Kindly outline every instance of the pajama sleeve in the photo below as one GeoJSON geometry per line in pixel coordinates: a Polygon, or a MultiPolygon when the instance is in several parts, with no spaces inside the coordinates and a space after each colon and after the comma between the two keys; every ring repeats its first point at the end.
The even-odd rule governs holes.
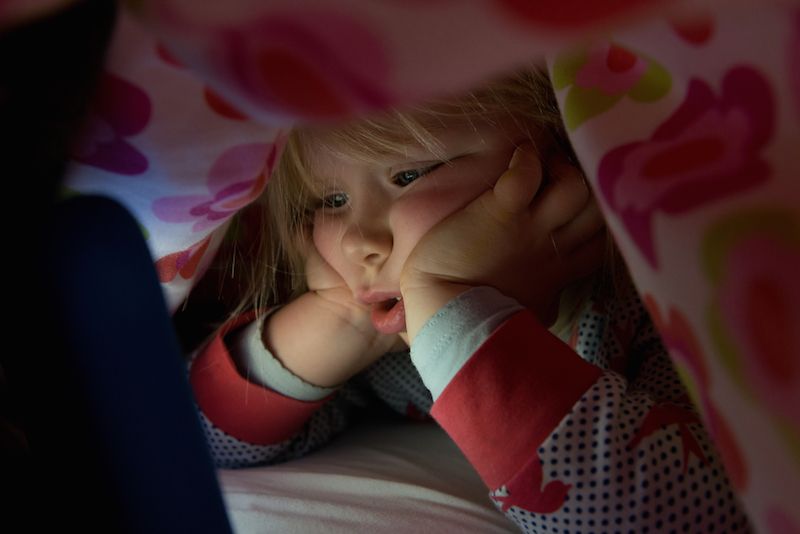
{"type": "MultiPolygon", "coordinates": [[[[528,310],[515,310],[477,346],[469,358],[435,396],[431,413],[461,448],[489,488],[493,502],[524,532],[595,532],[663,530],[744,532],[750,529],[708,435],[682,388],[667,356],[644,315],[632,318],[630,309],[620,309],[603,322],[583,321],[582,328],[602,330],[593,334],[599,345],[584,358],[546,330],[528,310]],[[627,337],[628,358],[619,359],[619,332],[622,324],[640,329],[627,337]],[[606,350],[616,370],[596,364],[606,350]]],[[[457,298],[468,301],[472,316],[449,322],[447,314],[462,306],[447,306],[435,317],[437,328],[424,327],[412,347],[412,357],[427,384],[448,376],[436,371],[442,360],[452,359],[452,343],[441,342],[457,331],[460,339],[471,324],[476,329],[500,309],[510,309],[504,297],[484,287],[481,293],[468,292],[457,298]],[[416,349],[422,345],[439,349],[421,354],[416,349]]]]}
{"type": "Polygon", "coordinates": [[[218,467],[230,468],[277,463],[300,457],[324,445],[345,428],[353,412],[363,404],[363,400],[355,389],[347,385],[336,391],[303,384],[269,354],[264,367],[254,368],[255,374],[246,378],[238,369],[231,354],[232,350],[241,348],[243,343],[253,342],[251,338],[261,330],[254,327],[253,316],[248,314],[221,328],[197,353],[190,364],[190,381],[212,455],[218,467]]]}

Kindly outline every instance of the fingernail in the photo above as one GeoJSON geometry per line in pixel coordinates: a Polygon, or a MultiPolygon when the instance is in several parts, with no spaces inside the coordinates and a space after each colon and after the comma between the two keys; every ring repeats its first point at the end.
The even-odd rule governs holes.
{"type": "Polygon", "coordinates": [[[532,143],[528,142],[524,142],[516,147],[512,156],[509,162],[508,169],[514,168],[519,166],[524,159],[530,152],[533,148],[532,143]]]}
{"type": "Polygon", "coordinates": [[[523,143],[515,148],[510,160],[508,162],[508,168],[510,169],[518,166],[520,161],[525,155],[525,149],[528,147],[528,143],[523,143]]]}
{"type": "Polygon", "coordinates": [[[522,156],[521,154],[522,150],[522,146],[517,146],[513,153],[508,165],[508,169],[511,169],[515,167],[519,164],[519,160],[522,156]]]}

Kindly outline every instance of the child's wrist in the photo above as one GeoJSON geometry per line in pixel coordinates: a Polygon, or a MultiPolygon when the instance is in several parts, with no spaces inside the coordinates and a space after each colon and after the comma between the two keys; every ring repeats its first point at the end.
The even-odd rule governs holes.
{"type": "Polygon", "coordinates": [[[247,380],[273,390],[285,396],[304,401],[316,401],[324,398],[333,392],[334,388],[325,388],[309,383],[294,373],[280,362],[269,350],[264,339],[263,328],[277,308],[272,310],[268,314],[236,331],[228,336],[230,354],[241,376],[247,380]]]}
{"type": "Polygon", "coordinates": [[[516,300],[506,296],[492,286],[476,286],[462,293],[440,308],[425,324],[418,333],[411,348],[411,359],[426,386],[430,391],[435,401],[463,366],[496,329],[501,324],[511,315],[524,309],[516,300]]]}
{"type": "Polygon", "coordinates": [[[406,328],[410,344],[413,341],[419,331],[430,318],[450,301],[473,287],[466,284],[441,280],[417,278],[412,282],[401,285],[401,291],[404,303],[406,319],[406,328]]]}

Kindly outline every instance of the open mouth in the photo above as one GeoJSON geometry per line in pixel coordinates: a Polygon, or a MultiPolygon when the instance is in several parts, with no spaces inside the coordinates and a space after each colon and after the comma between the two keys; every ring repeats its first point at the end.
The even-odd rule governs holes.
{"type": "Polygon", "coordinates": [[[401,298],[393,298],[372,305],[371,313],[370,317],[373,325],[378,332],[385,334],[395,334],[405,331],[406,327],[405,320],[405,312],[404,303],[401,298]]]}

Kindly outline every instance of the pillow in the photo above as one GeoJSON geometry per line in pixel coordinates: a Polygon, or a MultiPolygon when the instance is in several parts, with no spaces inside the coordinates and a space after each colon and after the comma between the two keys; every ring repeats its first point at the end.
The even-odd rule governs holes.
{"type": "Polygon", "coordinates": [[[401,532],[456,532],[507,533],[519,531],[491,504],[486,487],[449,437],[434,423],[394,422],[365,425],[351,429],[322,450],[300,459],[277,465],[235,470],[218,470],[230,518],[235,530],[241,533],[293,533],[304,534],[340,532],[396,533],[401,532]]]}

